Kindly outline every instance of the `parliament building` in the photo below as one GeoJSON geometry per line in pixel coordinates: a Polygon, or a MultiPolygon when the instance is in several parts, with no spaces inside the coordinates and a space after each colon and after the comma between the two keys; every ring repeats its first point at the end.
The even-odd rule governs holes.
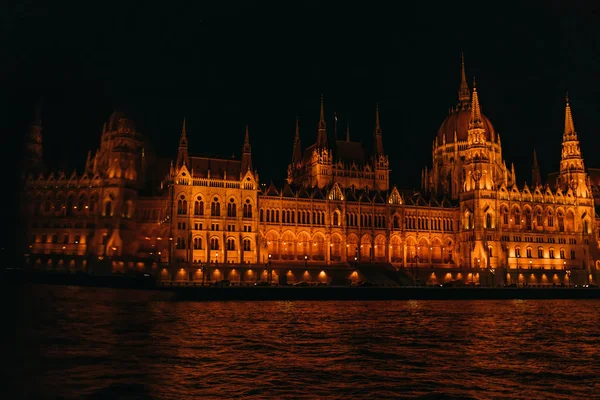
{"type": "Polygon", "coordinates": [[[372,152],[368,152],[359,142],[331,137],[328,131],[322,97],[315,143],[301,145],[298,120],[285,185],[263,184],[253,166],[250,133],[246,130],[239,159],[196,156],[188,151],[188,142],[194,140],[183,123],[176,156],[165,163],[149,151],[148,142],[125,115],[115,111],[102,129],[98,150],[89,153],[82,173],[49,172],[43,164],[42,125],[39,115],[29,127],[23,176],[24,194],[22,209],[26,227],[25,264],[30,269],[99,273],[147,273],[172,284],[202,284],[225,280],[242,285],[265,281],[276,284],[302,282],[327,284],[364,280],[393,285],[439,285],[445,282],[491,286],[510,285],[551,286],[597,283],[600,278],[599,221],[594,204],[600,201],[600,170],[586,169],[568,98],[565,107],[565,119],[559,170],[542,181],[535,156],[530,183],[518,186],[514,167],[504,161],[501,139],[488,118],[482,114],[477,89],[468,87],[463,61],[458,99],[434,136],[431,165],[421,172],[421,191],[403,190],[390,183],[390,161],[384,147],[379,111],[375,110],[372,152]]]}

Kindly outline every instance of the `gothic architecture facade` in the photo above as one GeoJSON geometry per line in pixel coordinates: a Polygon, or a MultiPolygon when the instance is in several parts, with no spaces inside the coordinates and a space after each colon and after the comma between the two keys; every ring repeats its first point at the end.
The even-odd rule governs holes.
{"type": "Polygon", "coordinates": [[[315,144],[302,148],[298,120],[286,182],[282,187],[262,184],[253,166],[249,131],[247,126],[240,159],[195,156],[188,151],[188,134],[184,120],[176,156],[161,172],[160,163],[148,153],[146,141],[132,121],[116,111],[104,126],[97,151],[88,153],[84,172],[72,174],[45,172],[42,157],[42,125],[39,116],[30,127],[24,179],[25,196],[22,211],[26,221],[26,265],[33,269],[124,273],[137,271],[154,274],[163,281],[194,283],[227,280],[243,285],[266,280],[283,284],[301,281],[314,283],[366,279],[400,283],[440,284],[447,281],[488,285],[513,284],[526,285],[587,284],[599,280],[598,225],[595,204],[597,182],[586,171],[568,99],[566,103],[560,169],[543,183],[535,160],[530,184],[518,185],[513,165],[509,170],[503,157],[501,141],[490,120],[482,114],[477,88],[468,86],[463,62],[458,101],[441,125],[433,142],[431,166],[422,171],[422,186],[420,192],[401,190],[390,184],[390,163],[384,148],[378,107],[375,113],[372,151],[368,152],[347,133],[344,141],[328,134],[322,98],[315,144]],[[158,173],[160,179],[149,193],[145,189],[158,173]]]}

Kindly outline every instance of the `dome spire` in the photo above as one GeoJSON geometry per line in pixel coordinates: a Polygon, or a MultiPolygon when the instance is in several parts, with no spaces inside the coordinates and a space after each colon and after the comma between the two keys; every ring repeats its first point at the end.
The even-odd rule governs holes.
{"type": "Polygon", "coordinates": [[[575,136],[576,139],[576,130],[575,132],[574,126],[573,119],[569,102],[568,91],[566,94],[566,105],[565,118],[564,135],[565,139],[568,136],[575,136]]]}
{"type": "Polygon", "coordinates": [[[459,102],[463,105],[467,105],[470,99],[470,91],[467,83],[465,69],[464,57],[464,53],[461,52],[461,82],[459,92],[459,102]]]}
{"type": "Polygon", "coordinates": [[[376,109],[376,110],[375,133],[375,150],[376,154],[384,154],[382,138],[382,133],[380,125],[379,110],[379,105],[377,102],[376,109]]]}
{"type": "Polygon", "coordinates": [[[470,128],[483,128],[483,124],[478,96],[476,89],[476,82],[474,77],[473,84],[473,92],[471,108],[471,115],[469,124],[470,128]]]}

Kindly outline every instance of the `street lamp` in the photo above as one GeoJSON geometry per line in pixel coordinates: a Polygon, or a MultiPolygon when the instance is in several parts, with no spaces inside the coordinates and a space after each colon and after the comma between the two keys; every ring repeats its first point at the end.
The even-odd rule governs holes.
{"type": "Polygon", "coordinates": [[[206,263],[202,263],[200,267],[202,272],[202,286],[206,285],[205,284],[206,271],[207,269],[206,263]]]}
{"type": "Polygon", "coordinates": [[[306,255],[305,254],[304,259],[305,269],[307,269],[307,262],[308,256],[306,255]]]}
{"type": "Polygon", "coordinates": [[[517,265],[516,270],[517,268],[516,275],[516,285],[518,288],[519,280],[519,262],[520,254],[518,254],[516,255],[517,261],[517,265]]]}
{"type": "Polygon", "coordinates": [[[489,269],[490,273],[491,280],[492,285],[490,286],[495,287],[495,279],[494,281],[495,269],[493,268],[491,268],[489,269]]]}
{"type": "Polygon", "coordinates": [[[271,264],[271,259],[272,255],[270,254],[268,254],[268,258],[267,271],[268,276],[267,276],[269,284],[270,285],[272,281],[271,264]]]}

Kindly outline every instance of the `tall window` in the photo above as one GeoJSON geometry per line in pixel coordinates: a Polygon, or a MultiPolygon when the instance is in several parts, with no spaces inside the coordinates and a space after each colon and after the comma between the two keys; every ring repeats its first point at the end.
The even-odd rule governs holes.
{"type": "Polygon", "coordinates": [[[202,248],[202,238],[198,237],[195,237],[193,240],[193,248],[196,250],[201,250],[202,248]]]}
{"type": "Polygon", "coordinates": [[[201,197],[199,196],[198,196],[194,204],[194,214],[200,216],[204,215],[204,202],[203,202],[201,197]]]}
{"type": "Polygon", "coordinates": [[[176,248],[179,249],[184,249],[186,248],[185,243],[185,238],[181,237],[177,237],[176,242],[176,248]]]}
{"type": "Polygon", "coordinates": [[[550,212],[548,215],[548,227],[554,227],[554,218],[552,214],[550,212]]]}
{"type": "Polygon", "coordinates": [[[502,213],[503,215],[503,223],[504,225],[508,225],[509,221],[508,215],[508,211],[507,209],[503,209],[502,213]]]}
{"type": "Polygon", "coordinates": [[[564,249],[560,249],[560,257],[561,259],[565,259],[565,251],[564,249]]]}
{"type": "Polygon", "coordinates": [[[333,215],[333,224],[334,226],[338,226],[339,224],[339,214],[336,212],[334,212],[333,215]]]}
{"type": "Polygon", "coordinates": [[[188,214],[187,213],[187,200],[186,200],[184,195],[181,195],[181,196],[177,203],[177,214],[182,215],[188,214]]]}
{"type": "Polygon", "coordinates": [[[544,248],[540,247],[538,249],[538,258],[544,258],[543,255],[543,249],[544,248]]]}
{"type": "Polygon", "coordinates": [[[210,249],[213,250],[219,250],[219,239],[217,238],[211,238],[210,241],[210,249]]]}
{"type": "Polygon", "coordinates": [[[528,209],[526,209],[525,212],[525,220],[527,230],[532,228],[532,218],[531,211],[528,209]]]}
{"type": "Polygon", "coordinates": [[[532,250],[531,248],[527,248],[526,250],[526,254],[527,258],[532,258],[532,250]]]}
{"type": "Polygon", "coordinates": [[[571,251],[570,249],[570,253],[571,259],[575,259],[576,257],[575,252],[576,251],[572,249],[571,251]]]}
{"type": "Polygon", "coordinates": [[[491,228],[492,226],[492,220],[491,215],[492,214],[488,213],[486,215],[486,228],[491,228]]]}
{"type": "Polygon", "coordinates": [[[549,249],[549,258],[553,259],[555,257],[554,253],[554,249],[549,249]]]}
{"type": "Polygon", "coordinates": [[[250,239],[244,239],[243,242],[243,250],[246,251],[251,251],[251,243],[250,239]]]}
{"type": "Polygon", "coordinates": [[[112,216],[112,201],[108,200],[105,204],[105,216],[112,216]]]}
{"type": "Polygon", "coordinates": [[[249,199],[246,199],[245,203],[243,207],[243,218],[252,218],[252,204],[251,204],[249,199]]]}
{"type": "Polygon", "coordinates": [[[236,206],[235,201],[232,197],[229,201],[229,202],[227,205],[227,217],[236,217],[236,206]]]}
{"type": "Polygon", "coordinates": [[[219,202],[217,197],[216,196],[213,200],[213,201],[211,204],[211,215],[214,216],[220,216],[220,202],[219,202]]]}
{"type": "Polygon", "coordinates": [[[227,239],[227,250],[235,250],[235,240],[230,238],[231,239],[227,239]]]}
{"type": "Polygon", "coordinates": [[[539,226],[543,226],[543,222],[542,211],[540,210],[539,209],[536,213],[536,225],[539,226]]]}
{"type": "Polygon", "coordinates": [[[564,216],[562,212],[559,212],[558,215],[558,220],[559,230],[560,232],[564,232],[564,216]]]}

